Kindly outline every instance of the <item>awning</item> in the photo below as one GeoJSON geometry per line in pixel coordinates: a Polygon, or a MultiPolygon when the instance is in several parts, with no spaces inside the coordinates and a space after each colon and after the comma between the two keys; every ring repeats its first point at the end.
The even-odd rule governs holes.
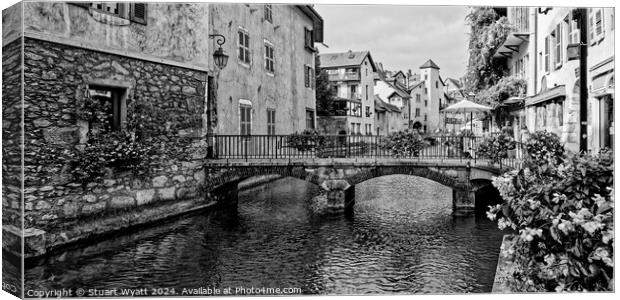
{"type": "Polygon", "coordinates": [[[592,83],[592,92],[593,96],[601,96],[613,93],[614,89],[614,73],[612,72],[593,78],[592,83]]]}
{"type": "Polygon", "coordinates": [[[566,90],[565,85],[559,85],[557,86],[543,91],[538,94],[533,96],[526,99],[526,106],[529,106],[533,105],[550,100],[561,97],[566,97],[566,90]]]}

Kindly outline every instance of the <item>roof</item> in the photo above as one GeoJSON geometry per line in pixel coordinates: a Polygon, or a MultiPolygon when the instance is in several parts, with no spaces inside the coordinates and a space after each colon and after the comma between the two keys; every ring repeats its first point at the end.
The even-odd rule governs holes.
{"type": "Polygon", "coordinates": [[[446,81],[446,83],[450,82],[458,88],[460,89],[461,87],[461,85],[459,81],[453,78],[447,78],[446,81]]]}
{"type": "Polygon", "coordinates": [[[351,66],[357,66],[361,65],[365,58],[368,57],[373,69],[374,73],[377,69],[369,51],[352,51],[350,50],[346,52],[336,53],[327,53],[319,55],[321,63],[321,67],[324,68],[342,67],[351,66]]]}
{"type": "Polygon", "coordinates": [[[400,113],[401,111],[397,106],[393,105],[382,100],[379,96],[380,95],[375,95],[374,97],[375,111],[390,111],[400,113]]]}
{"type": "Polygon", "coordinates": [[[421,66],[420,65],[420,69],[429,68],[434,68],[439,70],[440,68],[430,59],[426,62],[421,66]]]}
{"type": "Polygon", "coordinates": [[[322,43],[324,40],[324,21],[318,12],[314,9],[312,5],[297,5],[298,8],[312,20],[313,24],[314,39],[316,43],[317,42],[322,43]]]}

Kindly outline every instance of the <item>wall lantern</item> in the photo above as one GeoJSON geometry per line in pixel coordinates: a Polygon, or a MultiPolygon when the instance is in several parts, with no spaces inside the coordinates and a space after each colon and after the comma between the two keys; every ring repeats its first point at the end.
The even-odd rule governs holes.
{"type": "Polygon", "coordinates": [[[211,39],[217,38],[216,42],[219,46],[219,48],[215,51],[213,55],[214,61],[216,65],[219,69],[222,69],[226,67],[228,59],[229,56],[226,53],[221,46],[225,43],[225,38],[223,35],[217,34],[212,34],[208,36],[211,39]]]}
{"type": "Polygon", "coordinates": [[[574,60],[578,60],[580,57],[580,49],[581,44],[577,43],[573,44],[571,44],[567,45],[567,58],[569,61],[574,60]]]}

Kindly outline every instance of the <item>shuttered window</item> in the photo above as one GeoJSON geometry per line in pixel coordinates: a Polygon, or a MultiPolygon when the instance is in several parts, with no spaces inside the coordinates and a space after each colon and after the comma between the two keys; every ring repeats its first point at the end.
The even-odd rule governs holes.
{"type": "Polygon", "coordinates": [[[146,24],[147,22],[147,4],[145,3],[131,3],[130,8],[130,20],[134,22],[142,24],[146,24]]]}
{"type": "Polygon", "coordinates": [[[558,67],[562,65],[563,38],[562,25],[561,21],[556,27],[555,34],[555,51],[554,55],[555,61],[555,66],[558,67]]]}
{"type": "Polygon", "coordinates": [[[589,30],[590,44],[594,44],[603,39],[604,35],[604,28],[603,9],[599,8],[600,9],[590,9],[589,20],[589,30]]]}
{"type": "Polygon", "coordinates": [[[544,70],[545,72],[549,72],[550,58],[550,38],[548,35],[546,38],[545,36],[544,55],[544,70]]]}
{"type": "Polygon", "coordinates": [[[250,59],[250,50],[249,33],[243,30],[239,30],[238,33],[238,56],[239,60],[241,63],[250,64],[251,60],[250,59]]]}
{"type": "Polygon", "coordinates": [[[271,23],[273,23],[272,14],[272,5],[270,4],[265,4],[264,7],[264,16],[265,20],[271,23]]]}
{"type": "Polygon", "coordinates": [[[314,35],[313,30],[309,29],[310,28],[305,28],[304,37],[304,44],[306,48],[312,51],[314,51],[315,50],[314,45],[314,35]]]}
{"type": "Polygon", "coordinates": [[[251,106],[247,105],[241,104],[239,108],[240,114],[240,134],[243,135],[250,135],[251,133],[251,106]]]}
{"type": "Polygon", "coordinates": [[[273,73],[274,73],[274,48],[271,44],[265,43],[265,68],[268,72],[273,73]]]}
{"type": "Polygon", "coordinates": [[[275,121],[276,117],[275,110],[273,109],[267,109],[267,134],[270,135],[275,135],[275,121]]]}

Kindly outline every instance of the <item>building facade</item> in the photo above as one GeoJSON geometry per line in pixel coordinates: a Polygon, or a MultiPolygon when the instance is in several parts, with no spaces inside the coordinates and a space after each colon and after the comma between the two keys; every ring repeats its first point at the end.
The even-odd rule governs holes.
{"type": "MultiPolygon", "coordinates": [[[[578,23],[578,9],[563,7],[544,8],[534,7],[510,7],[499,11],[504,11],[508,20],[515,28],[493,57],[497,59],[504,59],[510,75],[527,81],[527,90],[523,109],[518,108],[518,103],[507,103],[516,107],[513,111],[513,128],[526,128],[531,132],[545,130],[557,134],[568,150],[575,152],[579,151],[580,117],[580,106],[579,57],[572,57],[568,46],[578,44],[580,40],[580,27],[578,23]]],[[[613,148],[614,48],[614,13],[612,8],[589,8],[587,12],[588,26],[588,100],[587,147],[589,151],[597,151],[603,148],[613,148]]]]}
{"type": "Polygon", "coordinates": [[[217,83],[217,121],[213,131],[217,134],[238,134],[245,135],[288,134],[314,128],[316,123],[315,76],[315,56],[317,51],[314,44],[323,41],[323,20],[311,6],[300,5],[242,4],[219,4],[210,4],[210,23],[213,33],[224,35],[228,41],[222,46],[230,56],[227,66],[218,73],[217,83]]]}
{"type": "Polygon", "coordinates": [[[321,68],[327,71],[334,95],[339,114],[325,119],[326,124],[328,119],[333,123],[335,119],[339,119],[341,124],[346,124],[346,128],[340,126],[336,132],[327,132],[330,133],[341,133],[344,131],[349,134],[356,134],[371,135],[375,133],[375,116],[374,97],[375,75],[376,67],[369,51],[350,51],[342,53],[320,54],[321,68]]]}
{"type": "MultiPolygon", "coordinates": [[[[21,182],[9,180],[3,183],[3,209],[14,209],[17,214],[3,215],[3,232],[16,233],[10,228],[26,228],[24,239],[26,255],[43,254],[45,250],[101,231],[118,229],[139,221],[134,215],[127,215],[123,222],[108,222],[118,211],[130,209],[146,209],[155,205],[167,206],[169,200],[195,202],[204,172],[194,158],[203,157],[208,79],[213,75],[211,58],[213,49],[203,34],[211,31],[208,4],[155,3],[113,3],[21,2],[3,11],[3,71],[11,75],[3,80],[3,87],[12,97],[3,97],[3,147],[7,158],[3,162],[3,170],[23,171],[23,175],[3,174],[10,178],[20,178],[21,182]],[[135,151],[115,152],[118,156],[103,162],[88,155],[107,149],[112,153],[120,148],[110,146],[114,140],[126,150],[135,146],[144,156],[135,156],[135,151]],[[143,169],[140,174],[117,161],[135,164],[143,169]],[[10,139],[15,136],[22,137],[26,147],[20,148],[10,139]],[[94,226],[77,222],[86,218],[103,221],[94,226]],[[23,85],[8,86],[14,80],[21,81],[19,75],[23,77],[23,85]],[[20,191],[23,183],[23,195],[13,195],[10,190],[20,191]],[[19,223],[22,208],[24,224],[19,223]],[[9,92],[19,88],[19,94],[9,92]]],[[[145,214],[143,220],[158,218],[145,214]]],[[[167,211],[171,213],[176,209],[170,206],[167,211]]]]}

